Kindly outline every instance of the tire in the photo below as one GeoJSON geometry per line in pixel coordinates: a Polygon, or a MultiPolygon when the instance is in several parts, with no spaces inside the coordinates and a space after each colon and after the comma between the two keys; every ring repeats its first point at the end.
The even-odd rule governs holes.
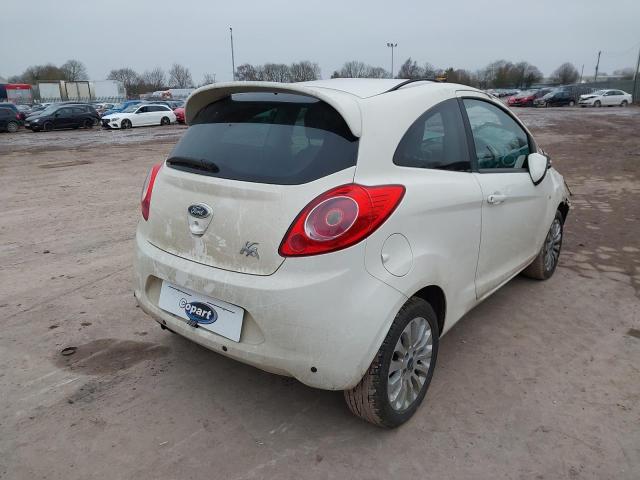
{"type": "Polygon", "coordinates": [[[522,273],[526,277],[539,280],[547,280],[552,276],[556,269],[558,263],[562,245],[563,235],[563,226],[564,220],[560,211],[557,211],[551,226],[548,232],[541,250],[533,261],[522,273]]]}
{"type": "Polygon", "coordinates": [[[365,375],[354,388],[344,391],[345,400],[352,413],[366,421],[381,427],[394,428],[410,419],[423,401],[433,375],[437,357],[439,341],[439,332],[437,318],[433,309],[425,300],[413,296],[405,303],[396,316],[386,337],[365,375]],[[411,334],[404,329],[411,331],[411,323],[416,327],[413,345],[406,349],[404,344],[411,339],[411,334]],[[389,389],[394,383],[398,385],[398,392],[393,402],[390,398],[389,389]],[[402,396],[403,387],[411,385],[403,391],[411,397],[402,396]],[[421,354],[425,355],[420,359],[416,356],[421,354]],[[423,335],[418,335],[421,330],[423,335]]]}
{"type": "Polygon", "coordinates": [[[88,129],[92,129],[94,125],[94,123],[92,119],[85,119],[83,122],[83,128],[88,129]]]}
{"type": "Polygon", "coordinates": [[[162,126],[170,125],[170,119],[167,117],[162,117],[160,124],[162,126]]]}
{"type": "Polygon", "coordinates": [[[9,121],[6,127],[8,133],[13,133],[17,132],[19,128],[19,124],[17,122],[9,121]]]}
{"type": "Polygon", "coordinates": [[[43,124],[43,130],[46,131],[52,131],[53,129],[53,123],[49,121],[43,124]]]}
{"type": "Polygon", "coordinates": [[[568,106],[570,107],[574,107],[575,105],[575,101],[571,100],[570,102],[569,100],[568,106]]]}
{"type": "Polygon", "coordinates": [[[598,107],[598,108],[602,106],[601,102],[598,100],[596,101],[595,101],[593,105],[595,106],[593,107],[598,107]]]}
{"type": "Polygon", "coordinates": [[[125,119],[121,121],[121,129],[125,129],[132,128],[131,120],[125,119]]]}
{"type": "Polygon", "coordinates": [[[624,108],[625,107],[627,107],[628,103],[626,100],[623,100],[620,105],[620,106],[624,108]]]}

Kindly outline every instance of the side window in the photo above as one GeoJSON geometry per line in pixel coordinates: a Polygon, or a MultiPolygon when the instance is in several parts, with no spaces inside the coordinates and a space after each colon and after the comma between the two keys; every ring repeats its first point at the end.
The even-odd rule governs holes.
{"type": "Polygon", "coordinates": [[[147,113],[149,111],[148,108],[149,107],[142,107],[136,112],[139,113],[147,113]]]}
{"type": "Polygon", "coordinates": [[[76,114],[82,114],[86,113],[86,109],[82,107],[74,107],[73,109],[73,113],[76,114]]]}
{"type": "Polygon", "coordinates": [[[526,167],[526,158],[531,152],[527,134],[513,118],[501,109],[487,102],[473,99],[464,99],[463,103],[468,117],[474,141],[479,170],[486,169],[517,169],[526,167]]]}
{"type": "Polygon", "coordinates": [[[406,167],[463,171],[469,171],[471,167],[465,137],[464,125],[459,105],[456,99],[449,99],[435,106],[420,116],[407,131],[401,140],[395,152],[393,159],[394,164],[406,167]]]}

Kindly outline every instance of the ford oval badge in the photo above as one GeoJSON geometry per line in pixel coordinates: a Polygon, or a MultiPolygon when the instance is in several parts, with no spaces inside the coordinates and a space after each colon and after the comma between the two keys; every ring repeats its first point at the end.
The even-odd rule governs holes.
{"type": "Polygon", "coordinates": [[[188,212],[191,216],[202,219],[206,218],[210,216],[212,212],[212,210],[209,206],[205,204],[200,203],[198,204],[193,204],[188,207],[188,212]]]}

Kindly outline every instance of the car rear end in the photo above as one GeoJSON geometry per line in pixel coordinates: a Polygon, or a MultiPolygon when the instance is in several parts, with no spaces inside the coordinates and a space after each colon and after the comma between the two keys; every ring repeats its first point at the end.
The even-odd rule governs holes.
{"type": "Polygon", "coordinates": [[[166,161],[153,167],[142,191],[142,216],[136,236],[135,294],[141,307],[161,325],[215,351],[271,372],[292,376],[309,385],[327,389],[353,388],[367,368],[394,316],[407,297],[366,272],[364,262],[365,238],[392,214],[404,194],[404,188],[396,185],[359,186],[353,183],[360,141],[340,113],[331,105],[299,89],[233,93],[209,102],[201,100],[215,88],[207,87],[189,99],[187,110],[190,126],[166,161]]]}

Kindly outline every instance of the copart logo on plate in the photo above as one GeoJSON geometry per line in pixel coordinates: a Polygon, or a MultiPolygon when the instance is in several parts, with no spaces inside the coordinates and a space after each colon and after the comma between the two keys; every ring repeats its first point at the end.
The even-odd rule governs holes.
{"type": "Polygon", "coordinates": [[[191,321],[203,324],[213,324],[217,319],[217,315],[216,311],[206,304],[202,302],[189,302],[184,298],[180,300],[180,307],[183,308],[186,314],[191,321]]]}

